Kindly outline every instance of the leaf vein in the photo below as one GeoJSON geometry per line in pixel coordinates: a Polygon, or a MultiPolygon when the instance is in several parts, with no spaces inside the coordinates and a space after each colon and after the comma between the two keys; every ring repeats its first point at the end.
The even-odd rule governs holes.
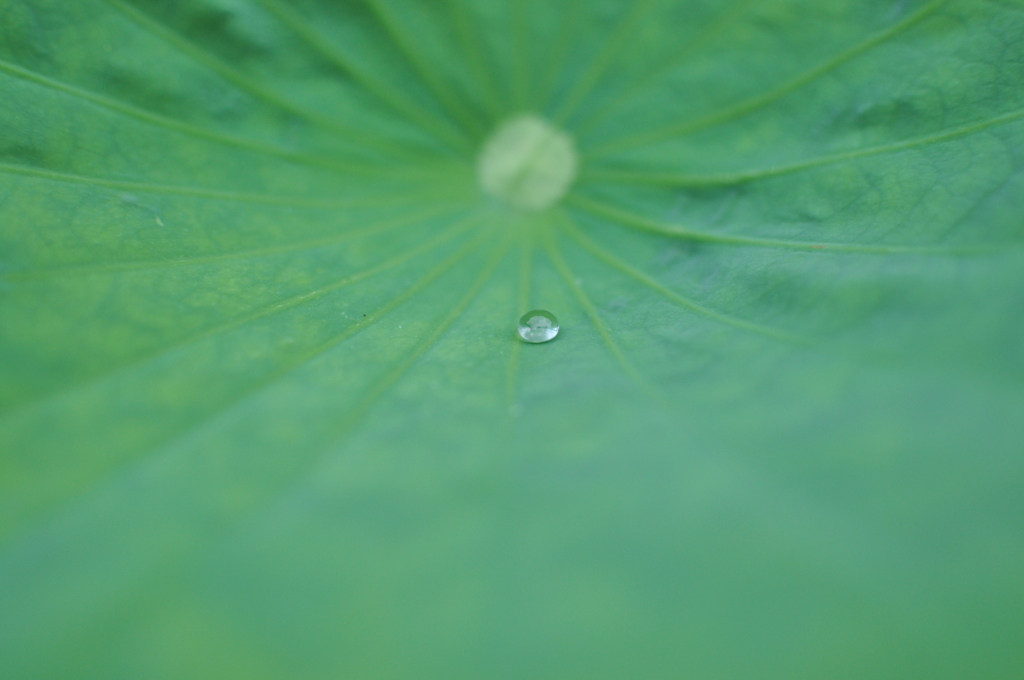
{"type": "Polygon", "coordinates": [[[300,153],[284,148],[226,134],[187,123],[131,105],[109,97],[53,79],[0,59],[0,71],[12,76],[89,102],[106,109],[151,125],[171,130],[188,136],[223,145],[252,151],[299,164],[349,173],[388,175],[387,170],[382,167],[374,173],[365,164],[343,164],[324,157],[300,153]]]}
{"type": "Polygon", "coordinates": [[[793,92],[817,80],[847,62],[905,31],[937,11],[948,0],[934,0],[897,23],[833,57],[816,67],[774,89],[712,114],[637,135],[620,139],[590,150],[587,154],[592,157],[604,156],[683,136],[739,119],[766,107],[793,92]]]}
{"type": "Polygon", "coordinates": [[[436,120],[396,92],[382,80],[374,77],[359,67],[325,38],[299,13],[279,0],[257,0],[266,8],[277,16],[297,35],[324,58],[351,77],[369,92],[408,120],[456,150],[469,153],[470,148],[467,139],[452,128],[446,122],[436,120]]]}
{"type": "Polygon", "coordinates": [[[884,145],[863,148],[814,158],[792,164],[719,175],[692,175],[680,173],[668,173],[627,170],[589,171],[580,176],[580,183],[609,181],[666,185],[689,188],[698,188],[736,185],[861,158],[898,152],[951,140],[1015,121],[1024,117],[1024,109],[1018,109],[992,118],[927,136],[884,145]]]}
{"type": "Polygon", "coordinates": [[[602,217],[620,225],[662,235],[683,238],[693,241],[727,245],[754,246],[804,251],[826,251],[877,254],[962,255],[994,253],[993,248],[983,246],[951,247],[865,245],[829,242],[809,242],[741,236],[700,231],[656,220],[574,194],[567,197],[567,203],[594,215],[602,217]]]}
{"type": "Polygon", "coordinates": [[[768,327],[741,319],[713,310],[669,289],[602,248],[582,232],[571,216],[563,213],[562,217],[565,230],[580,246],[610,266],[669,298],[686,308],[710,319],[748,331],[793,343],[807,343],[806,339],[768,327]]]}
{"type": "Polygon", "coordinates": [[[349,127],[330,117],[299,105],[273,90],[261,85],[217,57],[204,50],[157,19],[123,0],[101,0],[106,4],[190,58],[196,63],[206,68],[244,92],[282,111],[335,134],[356,146],[388,154],[401,154],[401,148],[376,138],[369,138],[366,132],[349,127]]]}
{"type": "Polygon", "coordinates": [[[65,395],[98,383],[118,373],[124,373],[169,355],[183,348],[204,340],[316,300],[330,293],[355,284],[400,265],[418,256],[455,239],[472,226],[469,218],[458,222],[451,228],[417,246],[368,269],[344,277],[328,285],[282,300],[265,305],[251,312],[184,337],[169,345],[163,346],[102,373],[71,385],[65,385],[53,392],[33,397],[23,402],[14,404],[5,409],[4,418],[17,411],[23,411],[60,398],[65,395]]]}

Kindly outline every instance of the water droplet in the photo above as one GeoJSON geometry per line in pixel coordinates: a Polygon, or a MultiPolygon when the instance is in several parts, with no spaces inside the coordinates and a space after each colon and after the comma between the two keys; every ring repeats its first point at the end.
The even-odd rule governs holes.
{"type": "Polygon", "coordinates": [[[554,339],[559,331],[559,323],[554,315],[544,310],[534,310],[523,315],[519,321],[518,334],[525,341],[531,343],[543,343],[554,339]]]}

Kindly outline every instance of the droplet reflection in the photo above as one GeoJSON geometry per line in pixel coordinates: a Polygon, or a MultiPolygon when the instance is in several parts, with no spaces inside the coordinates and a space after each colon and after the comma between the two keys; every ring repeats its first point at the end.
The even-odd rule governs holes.
{"type": "Polygon", "coordinates": [[[519,321],[518,334],[525,341],[531,343],[542,343],[550,341],[558,335],[559,325],[555,316],[546,310],[534,310],[523,315],[519,321]]]}

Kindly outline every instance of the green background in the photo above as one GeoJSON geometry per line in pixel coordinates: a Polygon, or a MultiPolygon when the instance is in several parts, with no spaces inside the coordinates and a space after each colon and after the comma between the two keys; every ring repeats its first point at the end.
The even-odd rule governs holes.
{"type": "Polygon", "coordinates": [[[1024,249],[1024,6],[1016,0],[445,1],[385,0],[0,0],[0,674],[2,678],[736,678],[1020,678],[1024,673],[1024,249]],[[517,213],[477,190],[475,153],[502,119],[538,112],[575,137],[582,171],[567,197],[547,212],[517,213]],[[518,315],[537,306],[556,313],[564,330],[548,345],[524,345],[514,337],[518,315]]]}

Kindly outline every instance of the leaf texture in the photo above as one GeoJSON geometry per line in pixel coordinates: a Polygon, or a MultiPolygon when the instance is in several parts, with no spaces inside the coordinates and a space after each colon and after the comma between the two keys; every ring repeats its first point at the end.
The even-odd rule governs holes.
{"type": "Polygon", "coordinates": [[[1021,439],[1024,404],[1024,9],[1017,0],[564,0],[353,0],[0,0],[0,676],[14,678],[1013,678],[1024,672],[1024,564],[1021,439]],[[582,166],[568,194],[551,209],[524,213],[486,195],[476,184],[477,153],[499,123],[524,112],[544,117],[574,139],[582,166]],[[555,312],[563,328],[555,342],[527,346],[515,337],[516,319],[533,307],[555,312]]]}

